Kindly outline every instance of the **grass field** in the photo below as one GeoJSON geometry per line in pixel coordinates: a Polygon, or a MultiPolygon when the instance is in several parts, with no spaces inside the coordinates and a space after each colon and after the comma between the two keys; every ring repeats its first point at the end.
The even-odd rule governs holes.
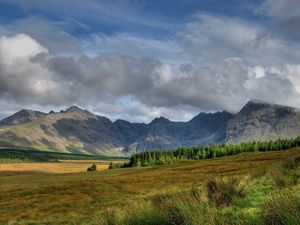
{"type": "MultiPolygon", "coordinates": [[[[94,172],[70,173],[48,173],[47,169],[42,172],[36,171],[1,171],[0,174],[0,224],[101,224],[99,219],[107,217],[108,209],[128,207],[128,204],[133,205],[140,204],[137,202],[167,193],[176,193],[188,190],[192,188],[203,189],[204,184],[210,179],[219,176],[245,176],[248,174],[260,173],[266,169],[275,165],[290,156],[300,156],[300,149],[293,149],[291,150],[276,152],[261,152],[243,153],[238,155],[212,159],[195,161],[185,161],[175,164],[156,167],[119,169],[94,172]]],[[[272,184],[269,188],[268,182],[260,187],[265,191],[272,191],[272,184]]],[[[299,186],[295,186],[296,193],[300,190],[299,186]]],[[[258,198],[261,198],[261,192],[257,192],[258,198]]],[[[72,162],[62,162],[62,164],[74,163],[72,162]]],[[[84,164],[87,162],[80,162],[84,164]]]]}
{"type": "Polygon", "coordinates": [[[86,172],[87,168],[93,164],[96,164],[98,172],[99,171],[108,169],[110,162],[111,161],[91,160],[79,160],[81,161],[73,160],[64,160],[62,161],[54,162],[30,163],[32,162],[26,163],[0,163],[0,172],[28,172],[51,173],[71,173],[86,172]]]}

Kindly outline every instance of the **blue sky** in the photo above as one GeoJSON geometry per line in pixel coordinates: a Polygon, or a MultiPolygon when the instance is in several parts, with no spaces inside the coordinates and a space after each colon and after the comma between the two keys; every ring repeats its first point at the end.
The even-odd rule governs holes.
{"type": "Polygon", "coordinates": [[[98,32],[108,34],[112,34],[116,32],[126,32],[135,33],[143,36],[148,35],[156,37],[161,37],[175,33],[177,28],[193,18],[194,15],[200,12],[229,16],[239,17],[254,20],[261,18],[253,13],[253,9],[262,2],[257,0],[249,1],[228,0],[224,5],[224,1],[216,0],[173,0],[151,1],[147,0],[141,1],[131,1],[127,0],[113,1],[56,1],[9,1],[5,0],[1,2],[0,15],[2,23],[12,23],[21,19],[31,17],[35,17],[55,22],[64,21],[69,20],[71,29],[65,30],[75,36],[84,35],[94,32],[98,32]],[[73,22],[78,22],[84,26],[74,26],[73,22]]]}
{"type": "Polygon", "coordinates": [[[187,120],[202,111],[208,112],[222,110],[236,112],[250,99],[254,98],[272,102],[300,107],[300,42],[300,2],[296,0],[254,0],[250,1],[226,0],[163,0],[157,1],[143,0],[117,0],[113,1],[81,0],[23,0],[0,0],[0,89],[0,107],[5,109],[0,112],[0,117],[4,117],[21,108],[31,108],[44,111],[57,110],[75,104],[112,119],[122,118],[134,121],[148,121],[157,116],[165,116],[175,120],[187,120]]]}

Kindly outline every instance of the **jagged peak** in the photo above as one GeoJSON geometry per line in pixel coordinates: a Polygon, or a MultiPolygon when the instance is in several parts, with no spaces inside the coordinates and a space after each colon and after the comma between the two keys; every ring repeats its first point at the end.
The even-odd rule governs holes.
{"type": "Polygon", "coordinates": [[[260,99],[252,99],[248,101],[245,106],[250,105],[276,105],[274,104],[260,99]]]}
{"type": "Polygon", "coordinates": [[[4,119],[0,121],[0,125],[14,125],[26,123],[38,118],[39,118],[44,116],[48,114],[39,111],[35,111],[30,109],[22,109],[10,116],[5,118],[4,119]]]}
{"type": "Polygon", "coordinates": [[[11,116],[32,116],[37,115],[37,116],[41,115],[45,115],[47,114],[39,111],[37,111],[30,109],[22,109],[18,111],[11,116]]]}
{"type": "Polygon", "coordinates": [[[65,112],[87,112],[87,111],[75,105],[73,106],[72,106],[66,109],[65,112]]]}
{"type": "Polygon", "coordinates": [[[172,122],[170,120],[162,116],[158,117],[157,117],[153,120],[152,120],[150,124],[157,123],[161,123],[172,122]]]}
{"type": "Polygon", "coordinates": [[[121,119],[118,119],[113,123],[118,124],[126,124],[131,123],[129,121],[121,119]]]}
{"type": "Polygon", "coordinates": [[[90,117],[88,118],[93,117],[95,118],[100,116],[98,116],[87,110],[86,110],[74,105],[75,106],[72,106],[68,108],[64,111],[62,111],[59,113],[57,114],[66,114],[75,115],[79,116],[83,118],[90,117]]]}
{"type": "Polygon", "coordinates": [[[29,112],[34,112],[34,110],[28,109],[22,109],[17,112],[16,113],[29,112]]]}
{"type": "Polygon", "coordinates": [[[202,112],[197,115],[190,120],[189,122],[194,121],[200,119],[205,119],[209,117],[222,116],[220,115],[228,116],[228,117],[232,116],[232,114],[226,111],[219,111],[215,112],[202,112]]]}
{"type": "Polygon", "coordinates": [[[298,108],[283,105],[272,103],[263,100],[257,99],[251,99],[253,100],[249,100],[240,111],[239,113],[241,113],[246,112],[259,110],[263,108],[274,108],[278,109],[280,108],[285,109],[291,111],[297,111],[300,109],[296,109],[298,108]]]}

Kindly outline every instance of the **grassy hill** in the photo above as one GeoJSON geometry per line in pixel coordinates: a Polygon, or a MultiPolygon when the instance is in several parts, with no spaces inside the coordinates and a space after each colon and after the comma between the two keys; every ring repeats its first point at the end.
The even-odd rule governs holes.
{"type": "Polygon", "coordinates": [[[151,167],[143,167],[109,170],[99,172],[64,174],[57,174],[21,172],[0,172],[0,187],[1,191],[0,204],[0,224],[64,224],[171,224],[280,224],[274,223],[274,218],[282,224],[292,224],[299,219],[299,195],[300,187],[299,183],[300,171],[297,165],[300,155],[300,148],[294,148],[286,151],[254,152],[242,153],[238,155],[191,161],[181,161],[174,164],[151,167]]]}

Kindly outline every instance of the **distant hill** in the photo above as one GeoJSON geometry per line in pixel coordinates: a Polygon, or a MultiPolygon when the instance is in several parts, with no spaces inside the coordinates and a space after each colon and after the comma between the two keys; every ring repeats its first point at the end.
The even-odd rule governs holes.
{"type": "Polygon", "coordinates": [[[300,135],[300,114],[298,109],[290,107],[272,104],[256,100],[251,100],[238,113],[232,114],[225,111],[213,113],[201,113],[187,122],[173,122],[164,117],[156,118],[151,123],[133,123],[123,120],[118,120],[114,122],[105,117],[99,116],[75,106],[70,107],[64,111],[45,113],[29,110],[22,110],[5,119],[0,122],[0,147],[13,147],[37,149],[38,150],[82,154],[116,156],[122,156],[137,151],[160,149],[173,149],[182,146],[195,146],[228,143],[236,143],[251,140],[267,140],[288,137],[294,137],[300,135]]]}

